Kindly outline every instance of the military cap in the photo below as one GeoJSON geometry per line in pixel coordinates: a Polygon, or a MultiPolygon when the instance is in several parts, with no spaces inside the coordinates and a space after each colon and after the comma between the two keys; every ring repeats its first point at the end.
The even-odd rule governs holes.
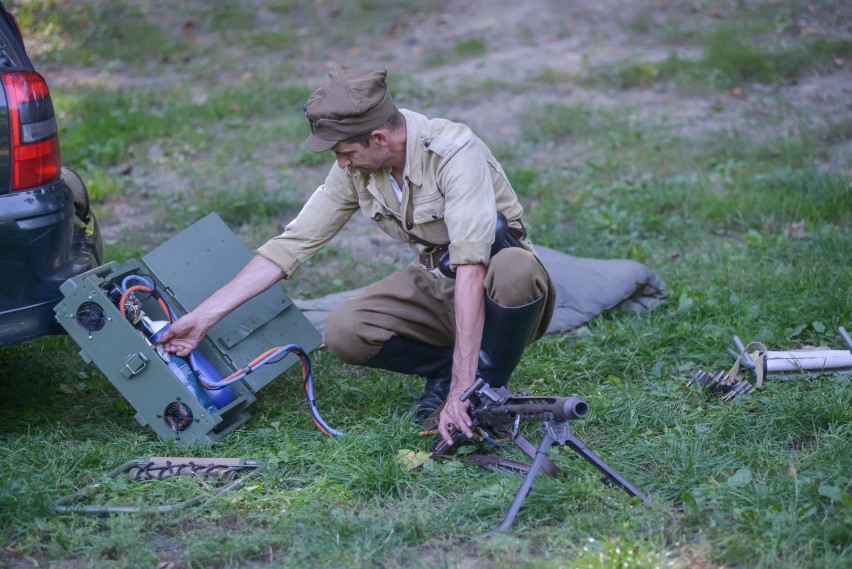
{"type": "Polygon", "coordinates": [[[339,65],[335,65],[325,83],[311,94],[304,106],[304,111],[311,128],[311,134],[305,142],[307,149],[316,152],[321,152],[332,148],[337,142],[368,133],[384,125],[396,109],[389,92],[386,82],[387,71],[383,71],[360,68],[349,68],[339,65]]]}

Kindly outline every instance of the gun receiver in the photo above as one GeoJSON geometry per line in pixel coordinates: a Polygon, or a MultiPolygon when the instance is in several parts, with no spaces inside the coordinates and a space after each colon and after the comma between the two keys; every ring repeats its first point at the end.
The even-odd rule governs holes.
{"type": "MultiPolygon", "coordinates": [[[[514,396],[504,387],[492,388],[480,377],[476,381],[459,399],[471,402],[469,411],[473,430],[487,433],[512,432],[513,442],[533,459],[519,490],[502,524],[487,535],[507,532],[519,510],[539,470],[543,468],[551,475],[562,473],[546,456],[554,443],[562,447],[568,446],[603,474],[605,482],[616,484],[629,494],[647,503],[649,498],[620,475],[588,448],[584,442],[573,434],[566,421],[583,419],[588,416],[589,406],[584,400],[574,397],[535,396],[527,392],[520,392],[514,396]],[[520,421],[540,421],[545,434],[537,450],[517,433],[520,421]]],[[[448,445],[441,439],[432,448],[433,454],[439,456],[448,454],[467,438],[461,431],[452,431],[453,445],[448,445]]]]}
{"type": "MultiPolygon", "coordinates": [[[[517,432],[518,424],[522,421],[560,421],[584,419],[588,414],[590,408],[584,400],[574,397],[538,396],[522,391],[515,394],[510,393],[505,387],[493,388],[480,378],[459,398],[463,401],[472,401],[469,411],[473,424],[473,431],[484,430],[490,433],[517,432]]],[[[448,445],[441,439],[430,448],[435,455],[445,455],[451,453],[458,444],[467,440],[466,436],[460,431],[452,431],[453,445],[448,445]]]]}
{"type": "Polygon", "coordinates": [[[480,378],[475,384],[462,395],[461,400],[466,401],[475,396],[478,401],[478,405],[472,406],[472,410],[485,424],[492,425],[501,424],[507,421],[513,423],[518,416],[521,421],[574,420],[584,419],[588,415],[589,409],[587,402],[575,397],[536,396],[526,392],[520,392],[516,395],[512,395],[505,387],[492,388],[480,378]]]}

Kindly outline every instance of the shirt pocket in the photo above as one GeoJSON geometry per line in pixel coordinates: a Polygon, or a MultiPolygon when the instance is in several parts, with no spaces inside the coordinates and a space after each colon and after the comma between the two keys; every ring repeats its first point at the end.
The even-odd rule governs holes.
{"type": "Polygon", "coordinates": [[[377,221],[388,215],[386,208],[367,191],[358,191],[357,196],[359,204],[359,208],[363,215],[369,218],[377,221]]]}
{"type": "Polygon", "coordinates": [[[444,197],[439,191],[435,190],[434,192],[422,193],[412,197],[412,219],[415,224],[422,224],[444,219],[445,209],[445,201],[444,197]]]}

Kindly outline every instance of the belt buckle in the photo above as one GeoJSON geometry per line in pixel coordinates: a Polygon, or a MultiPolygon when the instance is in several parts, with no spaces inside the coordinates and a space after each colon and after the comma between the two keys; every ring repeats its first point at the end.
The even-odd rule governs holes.
{"type": "Polygon", "coordinates": [[[420,262],[429,270],[434,269],[435,264],[434,262],[433,253],[428,254],[424,254],[420,256],[420,262]]]}
{"type": "MultiPolygon", "coordinates": [[[[438,250],[439,251],[434,251],[428,254],[421,255],[421,262],[427,269],[431,270],[437,268],[442,257],[438,257],[438,259],[436,262],[436,256],[442,251],[438,250]]],[[[447,254],[446,252],[443,254],[447,254]]]]}

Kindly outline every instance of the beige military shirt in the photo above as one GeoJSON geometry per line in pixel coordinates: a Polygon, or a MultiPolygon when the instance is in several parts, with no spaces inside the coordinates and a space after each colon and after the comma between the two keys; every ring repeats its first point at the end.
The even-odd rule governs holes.
{"type": "Polygon", "coordinates": [[[351,168],[342,169],[335,163],[323,184],[311,196],[295,219],[287,225],[283,233],[261,246],[256,252],[280,266],[288,278],[306,260],[332,239],[357,210],[375,221],[387,234],[410,245],[419,255],[431,252],[431,245],[448,245],[452,267],[465,264],[488,264],[494,236],[497,210],[502,212],[514,227],[518,228],[523,209],[501,166],[485,144],[465,125],[442,119],[429,119],[423,115],[403,109],[407,130],[406,157],[401,203],[394,194],[389,171],[380,170],[371,174],[363,174],[351,168]]]}

